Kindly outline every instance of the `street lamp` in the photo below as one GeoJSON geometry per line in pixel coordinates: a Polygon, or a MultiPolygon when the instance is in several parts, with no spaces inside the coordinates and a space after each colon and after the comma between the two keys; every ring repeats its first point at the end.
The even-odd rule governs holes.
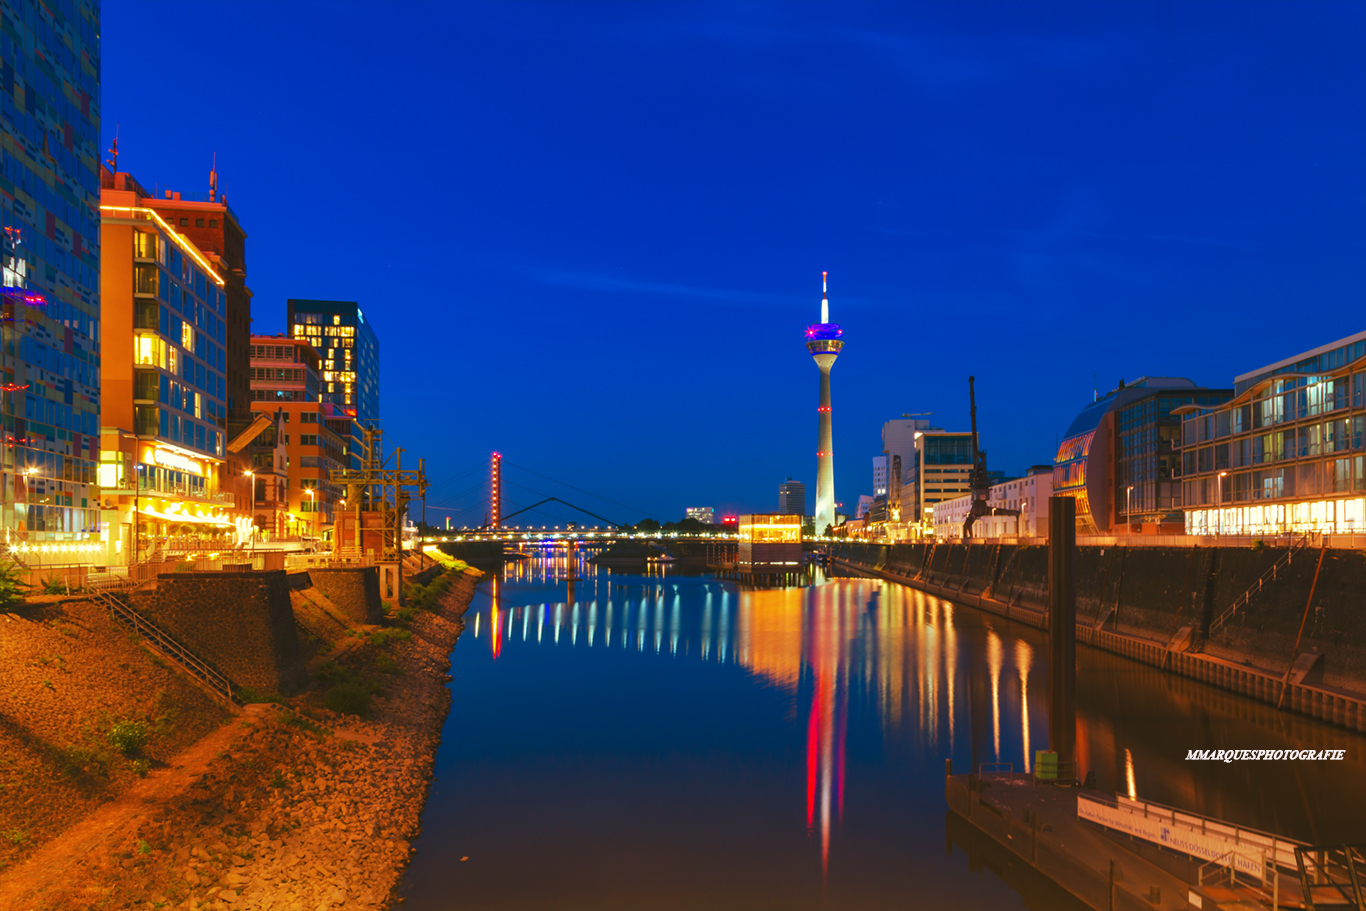
{"type": "Polygon", "coordinates": [[[1216,531],[1216,535],[1222,531],[1222,478],[1228,474],[1227,470],[1217,474],[1217,479],[1216,514],[1218,522],[1216,531]]]}
{"type": "Polygon", "coordinates": [[[255,518],[254,514],[255,494],[254,471],[247,470],[243,473],[249,478],[250,490],[248,506],[249,516],[251,520],[251,534],[250,538],[252,547],[252,552],[254,556],[254,545],[256,533],[255,518]]]}
{"type": "Polygon", "coordinates": [[[313,517],[313,528],[315,541],[313,546],[316,547],[317,534],[317,527],[316,505],[315,496],[315,491],[310,487],[307,491],[310,502],[310,512],[313,517]]]}

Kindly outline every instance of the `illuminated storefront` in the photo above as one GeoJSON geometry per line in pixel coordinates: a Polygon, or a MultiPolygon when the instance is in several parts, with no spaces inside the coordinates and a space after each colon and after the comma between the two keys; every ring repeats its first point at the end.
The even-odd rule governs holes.
{"type": "Polygon", "coordinates": [[[745,569],[758,569],[785,572],[795,571],[800,567],[802,556],[801,531],[803,517],[799,515],[771,514],[740,515],[738,525],[738,564],[745,569]]]}
{"type": "Polygon", "coordinates": [[[1183,408],[1182,451],[1186,533],[1197,535],[1260,535],[1314,532],[1337,534],[1366,532],[1366,331],[1235,378],[1235,398],[1218,408],[1183,408]]]}

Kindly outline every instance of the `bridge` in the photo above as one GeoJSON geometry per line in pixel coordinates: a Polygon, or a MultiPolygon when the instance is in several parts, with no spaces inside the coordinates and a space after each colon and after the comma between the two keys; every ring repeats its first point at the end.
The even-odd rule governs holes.
{"type": "Polygon", "coordinates": [[[613,511],[613,506],[660,521],[662,517],[508,462],[498,453],[493,453],[489,463],[475,466],[429,488],[433,490],[470,476],[486,468],[488,474],[463,491],[445,496],[444,501],[430,506],[435,511],[448,513],[448,521],[469,513],[483,511],[483,523],[433,534],[426,522],[427,503],[423,503],[423,523],[429,533],[419,536],[422,543],[444,543],[461,541],[546,542],[566,541],[611,543],[628,539],[667,541],[673,539],[720,542],[735,542],[736,532],[723,530],[691,532],[634,529],[633,523],[620,521],[548,493],[508,480],[504,474],[509,467],[609,504],[594,510],[613,511]],[[527,505],[514,501],[504,491],[507,486],[537,495],[540,499],[527,505]],[[476,503],[460,508],[455,505],[472,494],[480,496],[476,503]],[[505,503],[519,508],[509,513],[502,512],[505,503]],[[516,524],[509,521],[522,516],[516,524]],[[535,522],[537,517],[550,521],[535,522]]]}

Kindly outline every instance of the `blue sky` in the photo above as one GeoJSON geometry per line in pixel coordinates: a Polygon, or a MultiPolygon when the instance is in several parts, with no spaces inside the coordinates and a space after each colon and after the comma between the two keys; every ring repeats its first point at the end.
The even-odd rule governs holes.
{"type": "MultiPolygon", "coordinates": [[[[803,348],[802,329],[819,318],[820,272],[829,269],[832,319],[845,327],[846,349],[833,371],[837,498],[849,505],[868,492],[882,422],[906,412],[933,412],[936,425],[967,429],[967,375],[977,375],[980,421],[991,468],[1012,471],[1052,459],[1057,437],[1093,394],[1146,373],[1230,385],[1233,376],[1366,327],[1366,3],[1338,3],[453,4],[109,3],[103,5],[103,135],[120,134],[120,166],[145,184],[206,191],[211,156],[245,229],[255,332],[283,332],[286,297],[359,300],[381,337],[381,410],[389,441],[425,458],[434,482],[455,477],[499,450],[512,463],[616,501],[609,503],[512,469],[512,504],[555,494],[616,519],[677,518],[688,505],[776,509],[777,484],[791,475],[815,487],[817,370],[803,348]]],[[[433,489],[428,506],[452,501],[457,523],[483,520],[475,473],[433,489]]]]}

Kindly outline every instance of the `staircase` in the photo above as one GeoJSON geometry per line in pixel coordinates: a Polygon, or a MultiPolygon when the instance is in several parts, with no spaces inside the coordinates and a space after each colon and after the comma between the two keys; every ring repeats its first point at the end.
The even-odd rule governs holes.
{"type": "Polygon", "coordinates": [[[1276,580],[1279,572],[1289,567],[1295,554],[1308,545],[1309,535],[1305,534],[1296,542],[1246,591],[1242,594],[1225,610],[1211,622],[1207,636],[1212,638],[1217,630],[1234,616],[1239,609],[1247,606],[1253,596],[1261,592],[1265,585],[1276,580]]]}
{"type": "Polygon", "coordinates": [[[127,603],[129,588],[126,584],[114,583],[99,585],[92,588],[94,599],[106,608],[112,618],[138,634],[143,640],[180,668],[215,696],[231,706],[240,704],[234,695],[232,684],[227,678],[200,659],[171,635],[144,617],[127,603]]]}

